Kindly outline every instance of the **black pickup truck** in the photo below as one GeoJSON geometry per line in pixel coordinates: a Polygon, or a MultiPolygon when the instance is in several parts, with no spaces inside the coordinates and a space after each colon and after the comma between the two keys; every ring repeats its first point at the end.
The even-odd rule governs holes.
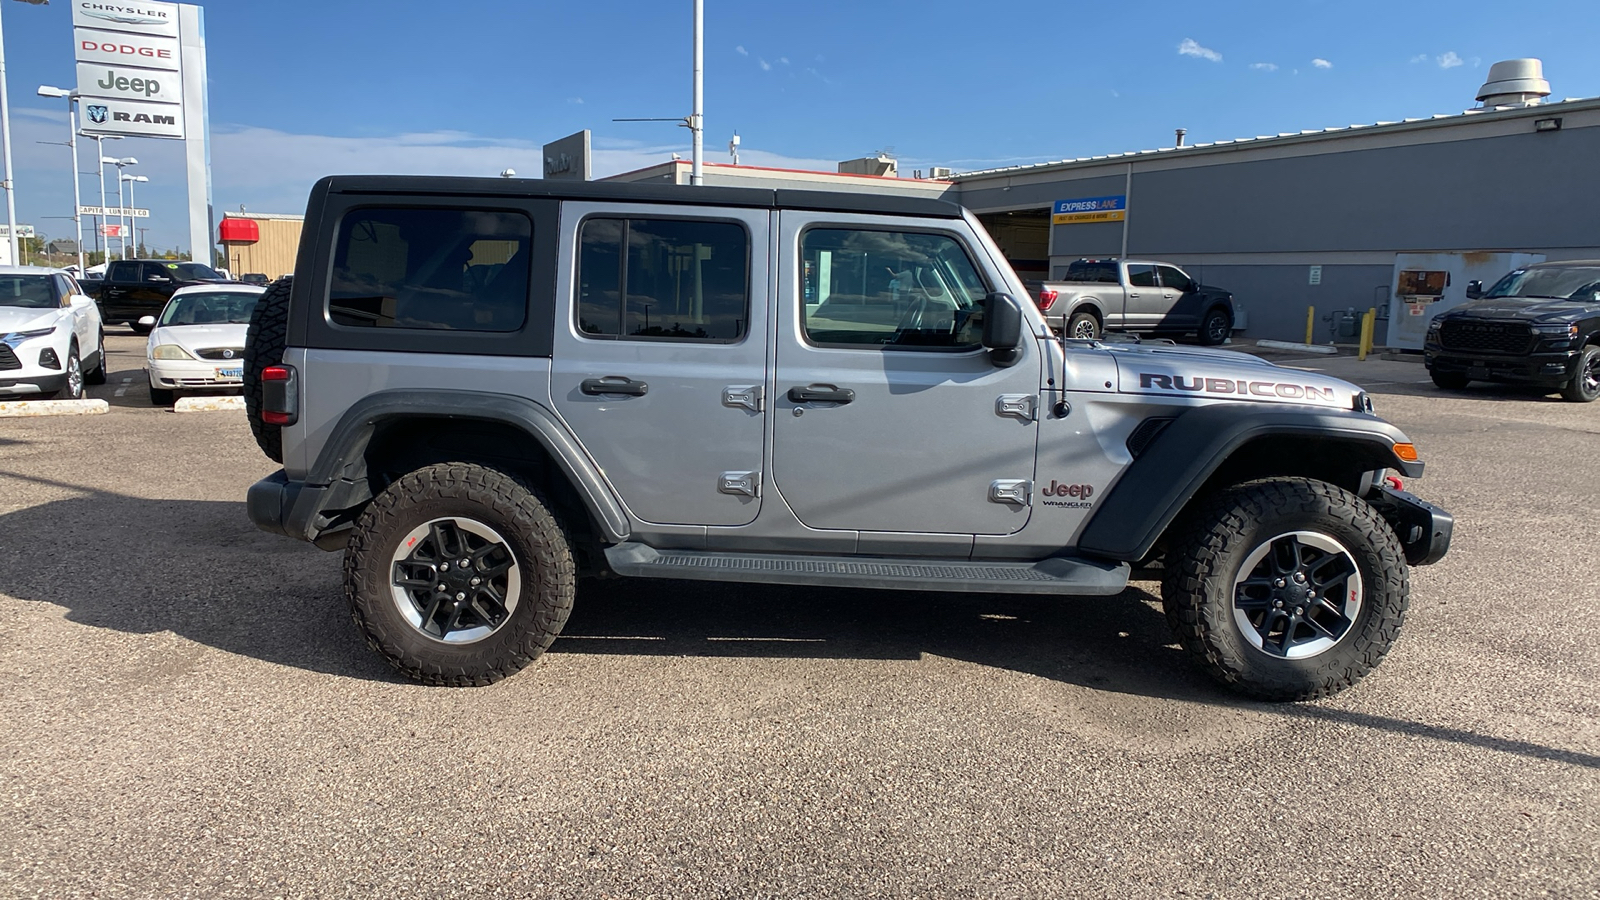
{"type": "Polygon", "coordinates": [[[99,305],[104,323],[128,323],[136,333],[147,334],[152,327],[138,323],[142,317],[158,315],[168,300],[180,288],[191,285],[229,281],[223,275],[206,265],[181,260],[136,259],[112,261],[108,266],[105,277],[91,293],[99,305]]]}

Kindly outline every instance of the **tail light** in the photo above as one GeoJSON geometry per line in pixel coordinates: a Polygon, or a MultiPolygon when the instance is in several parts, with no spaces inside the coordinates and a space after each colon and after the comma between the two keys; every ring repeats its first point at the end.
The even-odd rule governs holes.
{"type": "Polygon", "coordinates": [[[263,422],[270,425],[287,426],[295,424],[298,417],[297,373],[294,367],[279,365],[265,367],[261,372],[262,394],[261,417],[263,422]]]}
{"type": "Polygon", "coordinates": [[[1041,289],[1039,293],[1038,306],[1041,311],[1048,311],[1059,296],[1058,291],[1049,289],[1041,289]]]}

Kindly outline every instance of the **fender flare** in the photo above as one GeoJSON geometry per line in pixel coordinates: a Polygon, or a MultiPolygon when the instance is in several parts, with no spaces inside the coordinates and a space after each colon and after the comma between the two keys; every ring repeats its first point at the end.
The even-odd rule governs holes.
{"type": "Polygon", "coordinates": [[[1285,404],[1218,403],[1189,409],[1172,420],[1126,469],[1086,524],[1078,542],[1079,551],[1122,561],[1142,560],[1188,503],[1235,452],[1260,439],[1286,436],[1336,442],[1361,456],[1360,463],[1368,469],[1390,468],[1412,478],[1422,475],[1423,463],[1403,460],[1395,453],[1395,445],[1411,442],[1397,427],[1371,416],[1349,411],[1285,404]]]}
{"type": "Polygon", "coordinates": [[[575,437],[551,410],[531,400],[518,396],[470,391],[426,389],[396,389],[374,393],[353,404],[335,425],[283,520],[284,533],[313,541],[321,530],[317,521],[323,509],[340,509],[354,493],[365,491],[365,452],[379,425],[390,421],[422,417],[497,422],[521,430],[539,443],[574,488],[606,540],[619,544],[631,535],[630,519],[598,468],[575,437]]]}

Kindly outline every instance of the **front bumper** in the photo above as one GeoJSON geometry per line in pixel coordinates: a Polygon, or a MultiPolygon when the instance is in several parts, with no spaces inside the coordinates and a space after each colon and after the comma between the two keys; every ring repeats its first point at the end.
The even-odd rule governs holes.
{"type": "Polygon", "coordinates": [[[0,396],[20,396],[43,393],[54,393],[65,387],[67,377],[64,371],[50,374],[24,375],[17,376],[13,373],[6,373],[12,377],[0,378],[0,396]]]}
{"type": "Polygon", "coordinates": [[[1424,351],[1424,362],[1430,372],[1459,375],[1474,380],[1507,382],[1550,387],[1561,387],[1570,381],[1579,355],[1577,351],[1545,352],[1519,356],[1472,354],[1446,350],[1437,345],[1428,345],[1424,351]]]}
{"type": "Polygon", "coordinates": [[[242,359],[213,361],[207,360],[147,360],[147,373],[151,387],[169,390],[242,389],[242,359]]]}
{"type": "Polygon", "coordinates": [[[1368,501],[1392,527],[1401,541],[1408,563],[1413,566],[1429,565],[1442,559],[1448,552],[1453,530],[1453,515],[1407,492],[1386,484],[1367,496],[1368,501]]]}

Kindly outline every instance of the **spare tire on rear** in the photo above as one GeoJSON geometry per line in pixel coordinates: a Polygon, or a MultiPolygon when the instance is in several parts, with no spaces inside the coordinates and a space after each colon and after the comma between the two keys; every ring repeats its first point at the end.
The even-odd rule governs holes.
{"type": "Polygon", "coordinates": [[[270,285],[259,299],[252,312],[245,343],[243,366],[243,392],[250,427],[257,443],[264,454],[275,462],[283,462],[281,430],[279,426],[266,424],[261,418],[262,394],[261,372],[266,367],[282,363],[285,344],[292,276],[285,276],[270,285]]]}

